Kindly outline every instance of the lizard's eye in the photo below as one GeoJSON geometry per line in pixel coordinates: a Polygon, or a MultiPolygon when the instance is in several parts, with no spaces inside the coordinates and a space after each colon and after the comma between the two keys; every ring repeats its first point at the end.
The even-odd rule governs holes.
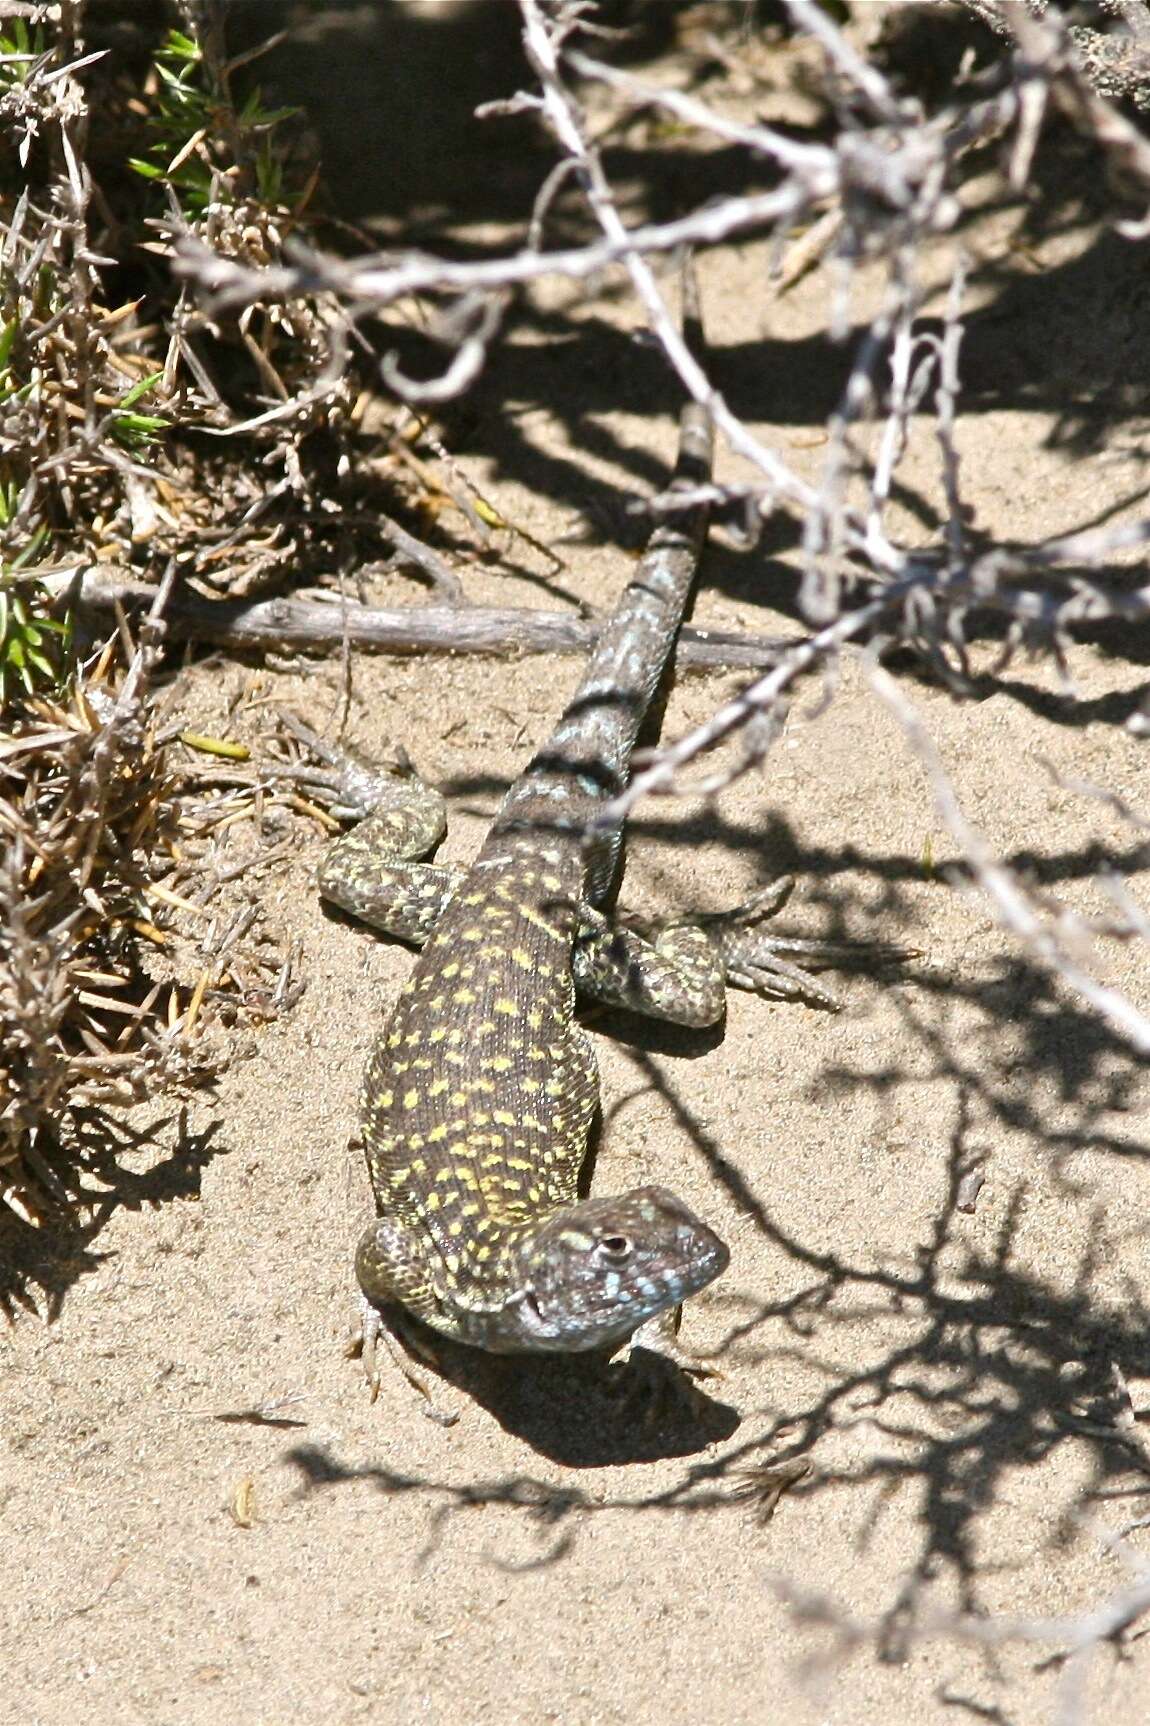
{"type": "Polygon", "coordinates": [[[598,1244],[599,1254],[614,1263],[622,1263],[630,1256],[632,1249],[632,1243],[628,1237],[621,1235],[610,1235],[602,1238],[598,1244]]]}

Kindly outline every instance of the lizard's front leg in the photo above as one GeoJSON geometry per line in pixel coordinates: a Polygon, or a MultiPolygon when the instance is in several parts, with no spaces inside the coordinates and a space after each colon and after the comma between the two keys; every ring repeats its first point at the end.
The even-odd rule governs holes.
{"type": "Polygon", "coordinates": [[[349,1352],[360,1354],[373,1403],[381,1389],[377,1349],[381,1339],[397,1369],[424,1399],[424,1413],[440,1425],[449,1426],[458,1421],[458,1411],[440,1407],[427,1380],[415,1370],[404,1351],[405,1345],[415,1347],[401,1317],[406,1311],[429,1320],[439,1301],[420,1268],[420,1242],[398,1216],[377,1217],[362,1234],[357,1250],[355,1267],[362,1294],[360,1330],[352,1339],[349,1352]]]}
{"type": "Polygon", "coordinates": [[[683,1345],[679,1340],[682,1306],[669,1309],[640,1326],[631,1337],[619,1392],[645,1426],[654,1427],[666,1419],[699,1418],[709,1402],[696,1381],[722,1378],[722,1373],[683,1345]]]}

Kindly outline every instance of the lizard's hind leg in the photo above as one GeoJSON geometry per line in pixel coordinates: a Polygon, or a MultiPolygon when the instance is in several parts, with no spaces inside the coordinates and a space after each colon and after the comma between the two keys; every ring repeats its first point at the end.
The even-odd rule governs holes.
{"type": "Polygon", "coordinates": [[[426,941],[460,882],[461,870],[417,861],[437,847],[447,828],[446,804],[440,793],[419,779],[402,751],[398,771],[389,771],[349,750],[329,743],[292,714],[282,715],[287,727],[324,767],[299,762],[281,771],[324,800],[338,816],[358,818],[355,825],[331,844],[319,868],[319,890],[326,900],[371,926],[420,946],[426,941]]]}
{"type": "Polygon", "coordinates": [[[843,1005],[837,995],[811,975],[811,969],[834,968],[876,970],[917,956],[915,950],[887,944],[814,939],[774,934],[762,927],[784,905],[793,887],[792,879],[784,876],[733,910],[668,927],[651,936],[611,924],[597,909],[586,907],[573,958],[573,971],[579,992],[589,999],[698,1029],[722,1020],[727,985],[779,999],[800,1000],[835,1011],[843,1005]]]}
{"type": "Polygon", "coordinates": [[[795,936],[769,930],[763,925],[785,904],[793,885],[793,879],[785,876],[731,911],[697,919],[698,927],[708,936],[716,952],[728,985],[773,998],[807,1003],[838,1011],[844,1002],[810,973],[828,968],[850,971],[878,972],[920,956],[917,949],[889,943],[795,936]]]}
{"type": "MultiPolygon", "coordinates": [[[[324,899],[386,933],[422,946],[431,933],[462,879],[462,869],[413,861],[442,835],[443,819],[429,844],[426,836],[434,824],[435,811],[389,800],[331,844],[319,868],[319,889],[324,899]]],[[[410,794],[409,783],[396,788],[410,794]]]]}
{"type": "Polygon", "coordinates": [[[721,1021],[725,1006],[725,978],[721,960],[707,933],[688,925],[669,928],[649,939],[631,929],[612,925],[603,914],[587,906],[573,953],[572,968],[577,989],[584,997],[685,1026],[701,1028],[721,1021]]]}

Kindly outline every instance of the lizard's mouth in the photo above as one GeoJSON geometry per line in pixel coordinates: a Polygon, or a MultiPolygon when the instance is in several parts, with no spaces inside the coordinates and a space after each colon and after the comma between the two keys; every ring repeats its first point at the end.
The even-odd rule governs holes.
{"type": "MultiPolygon", "coordinates": [[[[641,1310],[631,1307],[608,1314],[593,1307],[573,1313],[569,1311],[548,1312],[545,1301],[535,1289],[529,1288],[520,1295],[515,1304],[519,1330],[518,1348],[531,1352],[581,1353],[597,1349],[613,1349],[633,1333],[640,1324],[680,1298],[672,1295],[652,1301],[641,1310]]],[[[717,1272],[717,1268],[702,1275],[682,1292],[690,1292],[710,1281],[717,1272]]]]}
{"type": "Polygon", "coordinates": [[[528,1350],[561,1353],[580,1353],[591,1349],[613,1346],[634,1328],[634,1320],[629,1322],[615,1334],[614,1328],[588,1319],[585,1314],[575,1318],[571,1313],[549,1316],[539,1292],[528,1288],[516,1303],[520,1332],[519,1347],[528,1350]]]}
{"type": "Polygon", "coordinates": [[[557,1328],[546,1318],[538,1295],[535,1290],[529,1288],[523,1294],[520,1303],[520,1310],[526,1329],[538,1336],[540,1341],[546,1341],[555,1338],[557,1328]]]}
{"type": "Polygon", "coordinates": [[[537,1350],[560,1353],[582,1352],[589,1349],[609,1345],[615,1338],[606,1334],[599,1323],[589,1324],[585,1315],[575,1316],[563,1310],[548,1312],[545,1295],[530,1286],[519,1297],[515,1304],[520,1332],[518,1346],[530,1352],[537,1350]]]}

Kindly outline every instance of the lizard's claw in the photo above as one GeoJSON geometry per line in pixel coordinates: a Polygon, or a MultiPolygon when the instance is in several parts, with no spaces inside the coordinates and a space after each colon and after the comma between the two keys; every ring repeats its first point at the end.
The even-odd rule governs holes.
{"type": "Polygon", "coordinates": [[[686,1363],[658,1349],[641,1346],[634,1348],[622,1368],[618,1393],[625,1414],[649,1433],[667,1425],[698,1422],[708,1405],[708,1398],[697,1383],[698,1379],[722,1377],[717,1371],[686,1363]]]}
{"type": "Polygon", "coordinates": [[[785,874],[757,891],[741,904],[726,911],[698,919],[705,928],[709,922],[729,927],[750,928],[775,916],[788,901],[795,887],[795,878],[785,874]]]}
{"type": "Polygon", "coordinates": [[[346,1351],[349,1358],[360,1356],[372,1404],[377,1400],[382,1382],[378,1361],[378,1344],[382,1340],[393,1363],[407,1381],[423,1398],[423,1412],[429,1418],[445,1428],[456,1424],[459,1418],[458,1411],[441,1407],[436,1401],[431,1387],[408,1361],[381,1312],[366,1296],[362,1298],[360,1324],[350,1340],[346,1351]]]}
{"type": "Polygon", "coordinates": [[[889,943],[803,937],[771,932],[758,927],[776,914],[788,900],[794,885],[793,877],[784,876],[730,911],[698,919],[721,956],[727,984],[760,994],[787,1000],[802,1000],[837,1012],[843,1004],[834,991],[815,979],[811,972],[831,968],[858,971],[879,971],[921,956],[919,950],[889,943]]]}
{"type": "Polygon", "coordinates": [[[722,1371],[685,1349],[678,1339],[682,1307],[676,1307],[657,1316],[635,1332],[627,1359],[620,1369],[619,1393],[627,1410],[648,1430],[671,1421],[698,1420],[708,1401],[695,1381],[722,1379],[722,1371]]]}
{"type": "Polygon", "coordinates": [[[397,783],[419,782],[408,752],[399,744],[392,745],[392,758],[386,762],[371,761],[348,745],[329,743],[289,710],[283,709],[279,712],[282,725],[306,751],[299,761],[283,762],[277,768],[277,776],[300,785],[308,793],[320,799],[335,818],[358,821],[388,799],[397,783]]]}

